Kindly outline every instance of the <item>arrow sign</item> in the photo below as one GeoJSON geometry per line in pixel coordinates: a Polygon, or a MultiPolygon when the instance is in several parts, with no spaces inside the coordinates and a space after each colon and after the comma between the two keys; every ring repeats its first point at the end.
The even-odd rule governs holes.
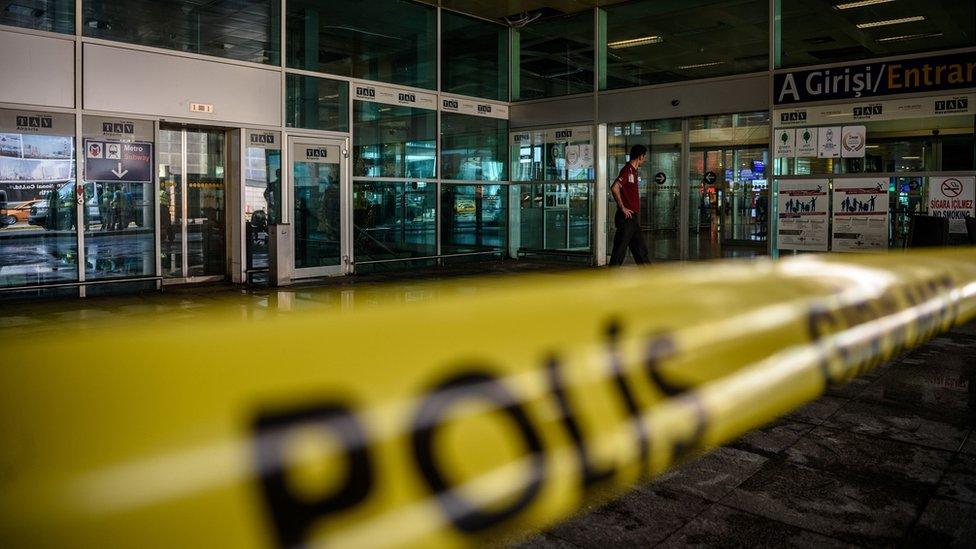
{"type": "Polygon", "coordinates": [[[717,178],[716,172],[711,171],[704,173],[703,182],[708,185],[712,185],[716,182],[717,178]]]}
{"type": "Polygon", "coordinates": [[[664,184],[667,180],[667,175],[662,172],[658,172],[654,177],[655,182],[660,185],[660,184],[664,184]]]}
{"type": "Polygon", "coordinates": [[[128,173],[128,170],[122,170],[122,163],[118,162],[117,168],[112,170],[110,172],[117,176],[116,177],[120,179],[128,173]]]}

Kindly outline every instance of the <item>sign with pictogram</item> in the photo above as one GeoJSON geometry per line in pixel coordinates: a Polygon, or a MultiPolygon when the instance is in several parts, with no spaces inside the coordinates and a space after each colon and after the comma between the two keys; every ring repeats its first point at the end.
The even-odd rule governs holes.
{"type": "Polygon", "coordinates": [[[951,233],[957,233],[966,234],[965,217],[975,217],[974,205],[976,201],[976,177],[950,177],[940,176],[929,178],[928,205],[928,215],[947,218],[949,221],[951,233]]]}
{"type": "Polygon", "coordinates": [[[144,142],[110,142],[86,140],[85,179],[89,181],[114,182],[152,182],[153,144],[144,142]]]}

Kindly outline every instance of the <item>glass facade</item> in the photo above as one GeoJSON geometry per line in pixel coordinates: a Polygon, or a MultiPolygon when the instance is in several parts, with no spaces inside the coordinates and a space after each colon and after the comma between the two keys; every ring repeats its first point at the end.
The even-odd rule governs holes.
{"type": "Polygon", "coordinates": [[[75,0],[18,0],[14,2],[6,2],[0,12],[0,25],[63,33],[74,33],[75,15],[75,0]]]}
{"type": "Polygon", "coordinates": [[[279,132],[261,132],[252,130],[245,133],[244,174],[244,228],[245,238],[246,270],[267,269],[269,265],[268,251],[269,225],[282,221],[282,200],[281,137],[279,132]]]}
{"type": "Polygon", "coordinates": [[[776,43],[776,67],[790,67],[852,61],[911,53],[964,47],[976,45],[976,3],[968,0],[905,0],[878,2],[841,2],[833,6],[807,0],[778,0],[776,43]]]}
{"type": "Polygon", "coordinates": [[[444,183],[441,187],[440,205],[441,209],[441,246],[443,254],[467,253],[500,250],[507,246],[507,185],[469,185],[444,183]]]}
{"type": "Polygon", "coordinates": [[[769,68],[769,35],[768,0],[640,0],[607,6],[600,22],[601,34],[606,36],[605,50],[601,50],[601,56],[605,61],[606,78],[601,78],[601,89],[612,89],[763,71],[769,68]]]}
{"type": "Polygon", "coordinates": [[[280,64],[280,4],[278,0],[214,0],[206,2],[190,2],[179,0],[85,0],[83,4],[83,32],[85,36],[271,65],[280,64]]]}
{"type": "Polygon", "coordinates": [[[404,0],[371,0],[367,2],[352,0],[290,0],[287,4],[287,63],[289,67],[395,84],[431,89],[436,89],[437,9],[432,7],[404,0]]]}
{"type": "Polygon", "coordinates": [[[436,177],[436,148],[437,112],[432,110],[362,101],[355,101],[354,108],[353,176],[358,177],[390,177],[420,179],[430,179],[436,177]]]}
{"type": "Polygon", "coordinates": [[[509,53],[509,35],[507,27],[443,10],[441,24],[441,46],[442,50],[441,77],[441,91],[449,93],[506,101],[509,97],[508,83],[509,69],[508,59],[509,53]]]}
{"type": "Polygon", "coordinates": [[[349,91],[349,83],[345,82],[295,74],[286,74],[286,125],[290,127],[345,132],[349,129],[348,103],[349,91]]]}
{"type": "Polygon", "coordinates": [[[594,19],[592,10],[588,10],[577,14],[541,19],[513,31],[517,71],[512,72],[517,78],[512,87],[515,101],[588,92],[592,92],[594,87],[594,19]]]}
{"type": "Polygon", "coordinates": [[[449,113],[442,113],[441,154],[441,178],[446,179],[469,181],[500,181],[506,179],[508,120],[449,113]]]}
{"type": "Polygon", "coordinates": [[[353,187],[354,251],[358,263],[430,256],[436,255],[436,236],[437,184],[422,182],[377,182],[357,181],[353,187]]]}

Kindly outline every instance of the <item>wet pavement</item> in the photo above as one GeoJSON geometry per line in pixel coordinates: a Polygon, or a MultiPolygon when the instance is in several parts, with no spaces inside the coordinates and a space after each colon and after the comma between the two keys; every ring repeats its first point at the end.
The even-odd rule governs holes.
{"type": "Polygon", "coordinates": [[[723,546],[728,547],[976,547],[976,323],[944,335],[880,368],[759,429],[605,505],[591,509],[521,544],[522,548],[723,546]]]}

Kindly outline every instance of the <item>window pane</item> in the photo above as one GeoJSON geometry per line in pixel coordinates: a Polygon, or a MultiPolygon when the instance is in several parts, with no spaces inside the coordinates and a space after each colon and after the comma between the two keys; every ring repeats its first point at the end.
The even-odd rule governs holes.
{"type": "Polygon", "coordinates": [[[393,183],[385,182],[355,182],[353,188],[355,257],[357,263],[383,260],[430,256],[436,255],[436,184],[421,182],[393,183]]]}
{"type": "Polygon", "coordinates": [[[213,0],[206,2],[171,0],[84,0],[84,32],[86,36],[226,58],[275,65],[280,64],[280,0],[213,0]]]}
{"type": "Polygon", "coordinates": [[[352,0],[290,0],[287,4],[287,63],[290,67],[397,84],[432,89],[436,88],[436,9],[404,0],[371,0],[367,2],[352,0]]]}
{"type": "Polygon", "coordinates": [[[360,101],[356,101],[354,108],[354,157],[353,172],[355,176],[386,177],[400,177],[426,179],[435,177],[436,163],[436,111],[360,101]]]}
{"type": "Polygon", "coordinates": [[[0,25],[4,25],[63,33],[74,33],[74,0],[17,0],[16,2],[3,2],[4,8],[0,10],[0,25]]]}
{"type": "Polygon", "coordinates": [[[443,10],[441,23],[442,41],[442,91],[446,92],[499,100],[508,100],[508,28],[503,26],[449,12],[443,10]]]}
{"type": "Polygon", "coordinates": [[[605,89],[612,89],[768,70],[769,54],[768,0],[640,0],[606,7],[607,65],[607,80],[605,89]]]}
{"type": "Polygon", "coordinates": [[[777,67],[790,67],[847,61],[856,61],[899,54],[964,47],[976,44],[976,3],[969,0],[903,0],[871,4],[842,10],[807,0],[781,0],[780,23],[777,37],[780,44],[777,60],[777,67]],[[901,22],[858,28],[859,24],[899,21],[901,22]]]}
{"type": "Polygon", "coordinates": [[[280,221],[282,201],[281,192],[281,137],[279,133],[250,130],[245,133],[245,160],[243,168],[245,181],[245,206],[244,217],[246,241],[246,269],[261,269],[269,267],[268,254],[269,225],[280,221]]]}
{"type": "Polygon", "coordinates": [[[594,33],[593,12],[589,10],[575,15],[544,19],[517,30],[515,34],[518,60],[519,81],[517,86],[513,86],[517,98],[521,100],[588,92],[593,91],[594,81],[594,33]]]}
{"type": "Polygon", "coordinates": [[[442,243],[441,248],[442,254],[460,253],[495,250],[504,248],[507,243],[507,199],[508,189],[506,185],[470,185],[442,184],[441,201],[442,226],[441,231],[442,243]]]}
{"type": "Polygon", "coordinates": [[[288,74],[286,78],[286,106],[287,114],[286,118],[288,127],[294,127],[345,132],[348,131],[348,102],[349,84],[345,82],[293,74],[288,74]]]}
{"type": "Polygon", "coordinates": [[[77,280],[77,252],[75,172],[74,117],[68,115],[0,110],[0,286],[15,286],[72,281],[77,280]]]}
{"type": "Polygon", "coordinates": [[[505,167],[507,163],[506,148],[507,124],[506,120],[449,113],[442,113],[442,179],[499,181],[506,179],[505,167]]]}

